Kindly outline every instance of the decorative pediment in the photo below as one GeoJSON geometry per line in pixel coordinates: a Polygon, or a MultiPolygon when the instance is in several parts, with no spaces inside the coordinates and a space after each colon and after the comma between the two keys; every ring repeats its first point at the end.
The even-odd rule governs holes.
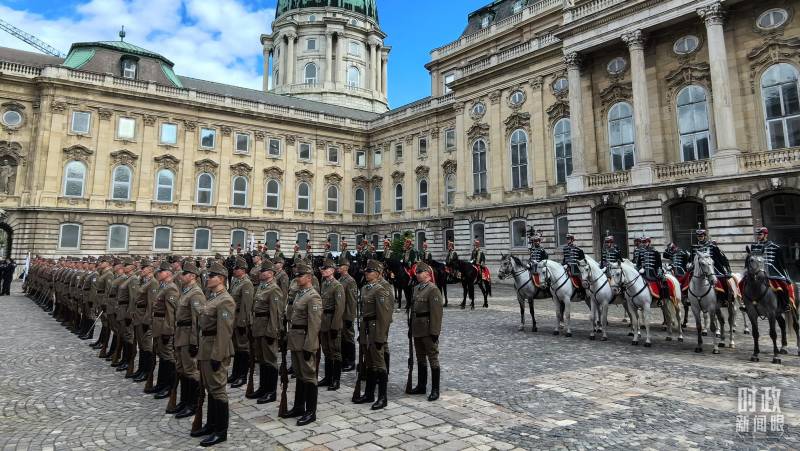
{"type": "Polygon", "coordinates": [[[392,179],[394,183],[398,183],[403,181],[405,176],[405,173],[400,171],[394,171],[391,175],[392,179]]]}
{"type": "Polygon", "coordinates": [[[269,168],[264,169],[264,174],[267,179],[273,179],[281,181],[283,180],[284,170],[274,166],[269,168]]]}
{"type": "Polygon", "coordinates": [[[665,78],[667,86],[667,104],[671,105],[676,94],[676,92],[686,86],[699,84],[706,87],[708,93],[711,93],[711,84],[710,67],[708,63],[702,62],[697,64],[687,63],[683,64],[677,69],[669,73],[665,78]]]}
{"type": "Polygon", "coordinates": [[[14,161],[10,163],[14,166],[20,163],[24,162],[24,158],[21,154],[22,147],[19,143],[6,141],[0,141],[0,158],[4,158],[14,161]]]}
{"type": "Polygon", "coordinates": [[[93,151],[81,145],[75,145],[70,147],[63,149],[65,156],[68,160],[78,160],[83,161],[88,163],[89,160],[94,153],[93,151]]]}
{"type": "Polygon", "coordinates": [[[383,177],[381,176],[376,176],[378,175],[374,176],[370,179],[370,180],[373,185],[381,185],[383,181],[383,177]]]}
{"type": "Polygon", "coordinates": [[[289,134],[285,136],[286,143],[289,145],[294,145],[296,141],[297,137],[294,135],[289,134]]]}
{"type": "Polygon", "coordinates": [[[134,167],[139,157],[135,154],[125,149],[121,149],[110,154],[111,160],[114,165],[125,165],[129,166],[134,167]]]}
{"type": "Polygon", "coordinates": [[[441,166],[443,170],[445,175],[447,175],[456,174],[457,170],[457,163],[455,160],[449,159],[443,162],[441,166]]]}
{"type": "Polygon", "coordinates": [[[159,169],[164,168],[172,170],[177,171],[179,166],[180,160],[174,156],[170,154],[167,154],[153,158],[156,164],[159,169]]]}
{"type": "Polygon", "coordinates": [[[795,64],[800,56],[800,38],[795,37],[786,39],[778,36],[768,36],[762,45],[751,50],[747,55],[750,62],[750,75],[751,91],[754,92],[760,75],[768,66],[778,63],[783,62],[795,64]]]}
{"type": "Polygon", "coordinates": [[[15,110],[16,111],[21,112],[25,110],[25,106],[21,103],[14,101],[8,101],[10,102],[5,102],[1,104],[0,105],[2,107],[5,109],[15,110]]]}
{"type": "Polygon", "coordinates": [[[325,176],[324,180],[326,184],[335,185],[339,185],[343,179],[342,176],[336,173],[332,173],[325,176]]]}
{"type": "Polygon", "coordinates": [[[295,176],[298,181],[300,181],[309,182],[313,180],[314,174],[308,170],[304,169],[303,170],[295,172],[295,176]]]}
{"type": "Polygon", "coordinates": [[[197,122],[196,121],[188,120],[184,120],[183,123],[184,123],[184,127],[188,132],[192,132],[196,131],[197,126],[197,122]]]}
{"type": "Polygon", "coordinates": [[[549,107],[547,110],[549,121],[551,127],[559,120],[562,118],[569,117],[570,113],[569,108],[569,103],[563,100],[559,100],[549,107]]]}
{"type": "Polygon", "coordinates": [[[418,179],[429,177],[428,176],[430,172],[430,168],[428,166],[420,165],[415,169],[415,173],[418,179]]]}
{"type": "Polygon", "coordinates": [[[512,114],[504,121],[507,134],[517,129],[522,128],[530,132],[530,121],[531,117],[530,113],[524,112],[516,112],[512,114]]]}
{"type": "Polygon", "coordinates": [[[259,142],[264,140],[266,136],[266,133],[263,131],[258,130],[254,130],[253,133],[254,139],[259,142]]]}
{"type": "Polygon", "coordinates": [[[202,159],[194,163],[196,171],[196,173],[210,173],[216,175],[219,164],[212,160],[208,159],[202,159]]]}
{"type": "Polygon", "coordinates": [[[467,132],[467,134],[469,141],[473,141],[479,138],[488,138],[490,127],[487,123],[475,123],[467,132]]]}
{"type": "Polygon", "coordinates": [[[357,176],[352,179],[353,185],[354,187],[358,187],[365,188],[369,185],[370,181],[370,180],[363,176],[357,176]]]}
{"type": "Polygon", "coordinates": [[[630,101],[632,98],[632,86],[629,84],[614,83],[603,90],[600,94],[601,103],[603,110],[606,110],[619,101],[630,101]]]}
{"type": "Polygon", "coordinates": [[[239,162],[230,166],[231,174],[237,176],[249,176],[253,168],[248,164],[243,162],[239,162]]]}

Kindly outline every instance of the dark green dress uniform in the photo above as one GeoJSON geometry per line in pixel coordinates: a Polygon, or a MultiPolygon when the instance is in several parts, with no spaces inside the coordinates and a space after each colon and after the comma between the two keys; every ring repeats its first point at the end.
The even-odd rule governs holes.
{"type": "MultiPolygon", "coordinates": [[[[200,375],[197,364],[196,358],[199,350],[198,345],[198,329],[197,322],[199,311],[206,301],[206,298],[198,284],[195,282],[190,285],[184,286],[177,304],[175,314],[175,340],[174,338],[176,371],[180,380],[181,392],[179,407],[181,407],[180,411],[176,413],[176,418],[185,418],[194,415],[198,396],[200,389],[200,375]]],[[[186,263],[183,267],[183,272],[188,272],[199,276],[200,272],[194,264],[186,263]]]]}
{"type": "MultiPolygon", "coordinates": [[[[360,404],[374,401],[374,393],[377,382],[379,390],[378,400],[373,405],[374,410],[384,407],[387,401],[386,390],[388,379],[388,370],[387,365],[389,329],[392,322],[393,305],[394,301],[392,287],[386,280],[381,277],[375,282],[366,284],[361,288],[362,310],[361,330],[359,332],[360,345],[366,348],[366,389],[364,395],[353,402],[360,404]]],[[[372,260],[367,263],[366,269],[383,273],[383,267],[379,262],[372,260]]]]}
{"type": "MultiPolygon", "coordinates": [[[[245,275],[240,278],[233,278],[231,282],[230,293],[236,303],[235,324],[233,339],[235,353],[232,371],[228,379],[234,389],[246,383],[249,366],[250,338],[250,329],[252,325],[252,318],[253,298],[255,290],[249,276],[245,275]]],[[[247,264],[245,260],[237,257],[235,267],[247,270],[247,264]]]]}
{"type": "MultiPolygon", "coordinates": [[[[438,356],[438,341],[441,331],[443,312],[443,303],[441,291],[431,282],[417,285],[414,290],[412,320],[412,331],[414,339],[414,346],[417,359],[418,379],[418,386],[412,390],[412,394],[425,394],[427,382],[427,368],[430,364],[432,378],[432,389],[428,399],[432,401],[438,399],[439,394],[440,368],[438,356]]],[[[431,271],[430,266],[420,263],[417,270],[431,271]]]]}
{"type": "MultiPolygon", "coordinates": [[[[259,404],[274,402],[277,398],[279,341],[281,336],[285,309],[285,295],[273,278],[271,282],[261,281],[256,290],[253,309],[254,313],[253,326],[252,330],[254,359],[259,365],[259,389],[247,397],[251,399],[257,399],[259,404]]],[[[271,261],[265,261],[258,270],[262,272],[275,270],[271,261]]]]}
{"type": "MultiPolygon", "coordinates": [[[[341,351],[341,332],[343,325],[343,315],[345,307],[345,290],[341,283],[333,277],[322,280],[321,293],[323,308],[323,314],[320,332],[320,342],[325,359],[324,369],[325,377],[318,382],[318,386],[328,386],[330,391],[339,389],[342,356],[341,351]]],[[[332,260],[328,260],[323,264],[323,268],[335,268],[336,264],[332,260]]]]}
{"type": "MultiPolygon", "coordinates": [[[[168,397],[176,382],[176,368],[174,348],[175,322],[175,312],[180,293],[177,287],[173,282],[160,284],[158,293],[152,308],[153,320],[153,340],[155,347],[155,352],[159,359],[159,368],[156,387],[158,391],[154,397],[159,400],[168,397]]],[[[163,263],[158,271],[171,271],[170,265],[163,263]]]]}
{"type": "Polygon", "coordinates": [[[342,315],[343,327],[341,337],[342,341],[341,345],[342,351],[342,371],[350,371],[355,368],[356,350],[354,325],[357,313],[358,286],[355,280],[349,274],[345,274],[340,277],[339,282],[343,285],[345,296],[344,310],[342,315]]]}

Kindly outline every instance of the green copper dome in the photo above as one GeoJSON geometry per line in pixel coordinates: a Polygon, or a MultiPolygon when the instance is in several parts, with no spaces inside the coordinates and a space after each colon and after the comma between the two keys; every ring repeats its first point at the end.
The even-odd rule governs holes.
{"type": "Polygon", "coordinates": [[[276,19],[290,11],[306,8],[332,7],[339,8],[368,16],[377,22],[378,16],[376,0],[278,0],[276,15],[276,19]]]}

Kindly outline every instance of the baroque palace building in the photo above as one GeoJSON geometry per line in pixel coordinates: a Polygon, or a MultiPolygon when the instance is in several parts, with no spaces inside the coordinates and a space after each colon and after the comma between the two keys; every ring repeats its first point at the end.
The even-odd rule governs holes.
{"type": "Polygon", "coordinates": [[[0,48],[0,206],[7,212],[2,227],[13,234],[12,256],[171,253],[209,255],[254,241],[311,244],[319,251],[324,241],[365,237],[373,241],[407,231],[428,240],[436,257],[444,258],[446,239],[454,239],[460,255],[468,254],[475,236],[484,243],[492,267],[503,253],[527,254],[525,232],[530,225],[543,233],[546,248],[555,249],[569,230],[588,253],[597,255],[604,235],[612,233],[629,253],[633,237],[646,233],[660,249],[672,240],[688,248],[700,223],[739,269],[754,226],[767,225],[792,264],[800,252],[800,19],[796,14],[800,0],[499,0],[471,13],[460,38],[430,53],[431,96],[389,111],[386,93],[389,49],[384,43],[375,0],[279,0],[271,34],[262,35],[265,81],[261,91],[183,77],[167,58],[123,41],[74,43],[66,59],[0,48]]]}

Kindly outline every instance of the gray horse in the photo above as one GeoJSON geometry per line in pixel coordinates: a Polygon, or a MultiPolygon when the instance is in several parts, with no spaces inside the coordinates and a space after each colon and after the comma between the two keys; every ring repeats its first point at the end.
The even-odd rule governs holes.
{"type": "Polygon", "coordinates": [[[501,255],[501,265],[498,277],[502,280],[508,277],[513,277],[517,294],[517,298],[520,308],[521,322],[518,330],[523,332],[525,325],[525,303],[526,299],[529,306],[532,325],[532,332],[538,332],[535,318],[534,309],[534,299],[544,299],[550,297],[549,290],[537,287],[532,278],[529,269],[516,257],[510,255],[501,255]]]}
{"type": "Polygon", "coordinates": [[[759,317],[767,317],[770,337],[773,343],[773,364],[780,364],[781,360],[778,356],[780,352],[777,345],[777,333],[775,328],[776,320],[782,330],[782,334],[785,338],[785,321],[779,310],[777,296],[770,287],[769,280],[764,270],[763,258],[759,256],[748,256],[745,263],[746,270],[743,282],[743,299],[751,325],[754,344],[754,350],[750,360],[758,363],[760,350],[758,341],[759,337],[758,321],[759,317]]]}

